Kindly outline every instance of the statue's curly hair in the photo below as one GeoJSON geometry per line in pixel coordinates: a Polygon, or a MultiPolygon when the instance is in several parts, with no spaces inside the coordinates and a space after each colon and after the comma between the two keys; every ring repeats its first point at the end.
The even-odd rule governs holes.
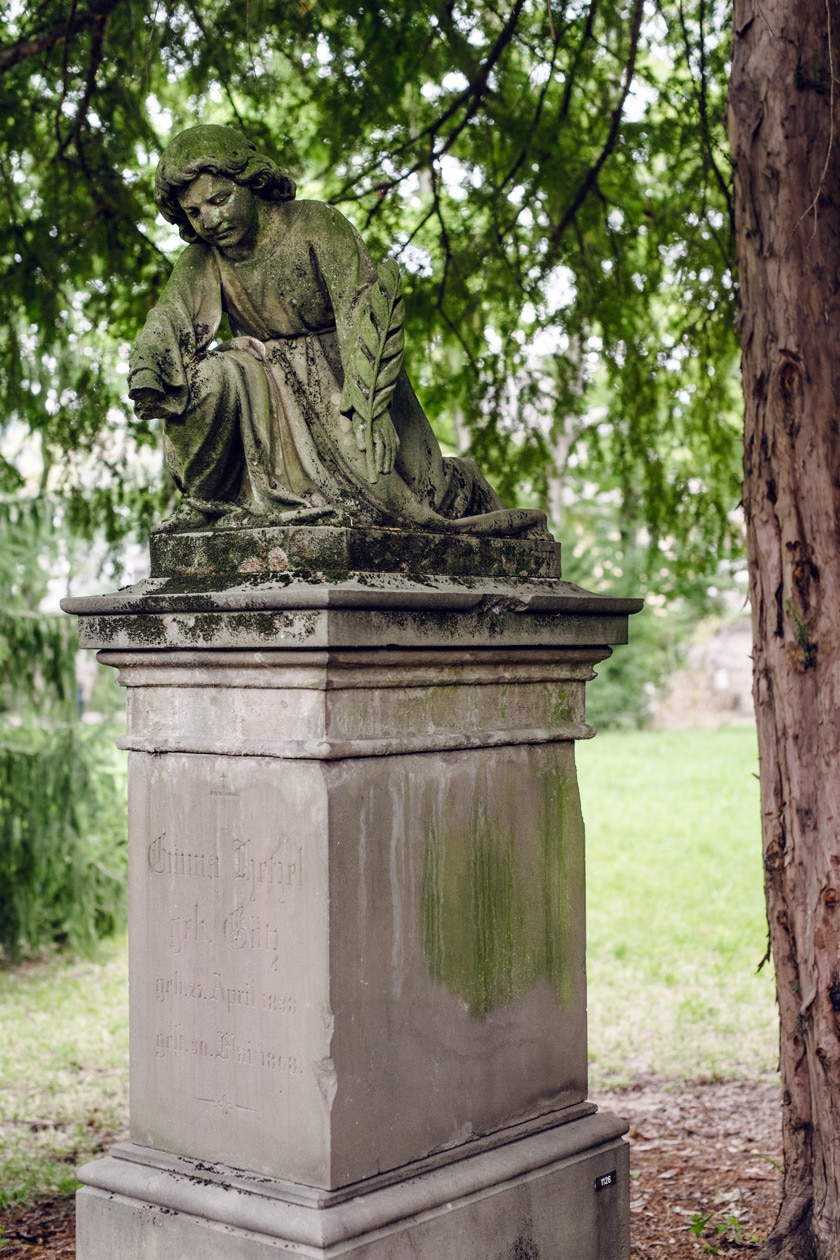
{"type": "Polygon", "coordinates": [[[178,198],[180,192],[204,172],[226,177],[250,189],[265,200],[280,201],[295,199],[296,185],[290,176],[270,159],[257,153],[256,147],[243,133],[232,127],[217,125],[198,125],[182,132],[173,139],[161,156],[155,174],[155,201],[164,219],[178,227],[182,238],[191,243],[199,239],[181,207],[178,198]]]}

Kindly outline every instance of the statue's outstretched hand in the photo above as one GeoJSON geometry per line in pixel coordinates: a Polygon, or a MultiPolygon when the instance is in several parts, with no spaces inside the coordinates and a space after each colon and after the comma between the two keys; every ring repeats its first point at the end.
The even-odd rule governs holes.
{"type": "MultiPolygon", "coordinates": [[[[372,461],[375,472],[380,475],[387,475],[393,471],[400,440],[387,409],[372,422],[372,438],[373,442],[372,461]]],[[[365,421],[356,413],[354,426],[355,440],[360,451],[367,451],[367,427],[365,421]]]]}

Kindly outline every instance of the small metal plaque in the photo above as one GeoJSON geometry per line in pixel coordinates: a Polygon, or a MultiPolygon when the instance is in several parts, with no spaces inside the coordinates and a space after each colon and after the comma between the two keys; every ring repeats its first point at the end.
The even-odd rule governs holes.
{"type": "Polygon", "coordinates": [[[595,1190],[598,1192],[617,1184],[617,1171],[613,1170],[595,1178],[595,1190]]]}

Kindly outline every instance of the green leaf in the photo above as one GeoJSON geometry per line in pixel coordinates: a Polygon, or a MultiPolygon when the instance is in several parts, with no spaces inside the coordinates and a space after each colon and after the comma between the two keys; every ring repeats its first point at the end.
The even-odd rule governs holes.
{"type": "Polygon", "coordinates": [[[390,322],[393,302],[391,298],[383,291],[379,285],[373,285],[370,291],[370,304],[377,328],[377,333],[380,338],[383,331],[388,329],[390,322]]]}
{"type": "Polygon", "coordinates": [[[360,350],[354,361],[355,372],[358,380],[364,387],[365,391],[368,395],[372,392],[375,380],[375,366],[367,357],[363,350],[360,350]]]}
{"type": "Polygon", "coordinates": [[[393,394],[393,385],[388,389],[384,389],[377,393],[376,400],[372,412],[372,419],[376,419],[388,409],[392,400],[393,394]]]}
{"type": "Polygon", "coordinates": [[[377,390],[381,391],[394,386],[401,370],[402,366],[402,357],[398,355],[390,360],[383,362],[377,379],[377,390]]]}
{"type": "Polygon", "coordinates": [[[368,419],[369,415],[370,407],[369,397],[365,395],[355,382],[351,382],[349,388],[349,400],[356,412],[364,419],[368,419]]]}
{"type": "Polygon", "coordinates": [[[381,335],[368,315],[359,321],[358,330],[359,341],[368,353],[371,365],[374,364],[379,353],[381,340],[381,335]]]}
{"type": "Polygon", "coordinates": [[[403,354],[405,346],[405,339],[403,327],[399,327],[387,335],[383,345],[383,359],[389,359],[395,356],[403,354]]]}

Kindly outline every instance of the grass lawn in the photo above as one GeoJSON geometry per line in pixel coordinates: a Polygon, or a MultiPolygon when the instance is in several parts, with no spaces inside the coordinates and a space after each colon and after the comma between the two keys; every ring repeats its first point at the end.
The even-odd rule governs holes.
{"type": "MultiPolygon", "coordinates": [[[[755,739],[752,729],[713,732],[607,733],[577,748],[587,828],[591,1066],[593,1091],[648,1075],[690,1079],[771,1076],[775,1066],[776,1028],[770,969],[754,974],[767,942],[762,897],[755,739]]],[[[71,1191],[74,1166],[104,1148],[127,1123],[127,999],[125,942],[102,949],[99,961],[56,960],[0,971],[0,1208],[47,1190],[71,1191]]]]}
{"type": "Polygon", "coordinates": [[[62,958],[0,970],[0,1209],[48,1190],[68,1193],[76,1188],[75,1166],[107,1146],[127,1123],[128,1085],[128,1026],[127,959],[124,941],[101,947],[98,961],[68,961],[62,958]]]}
{"type": "Polygon", "coordinates": [[[587,840],[590,1069],[595,1090],[652,1075],[698,1080],[774,1076],[777,1060],[777,1022],[771,965],[755,974],[768,942],[763,899],[756,737],[751,727],[712,731],[607,733],[576,747],[587,840]]]}

